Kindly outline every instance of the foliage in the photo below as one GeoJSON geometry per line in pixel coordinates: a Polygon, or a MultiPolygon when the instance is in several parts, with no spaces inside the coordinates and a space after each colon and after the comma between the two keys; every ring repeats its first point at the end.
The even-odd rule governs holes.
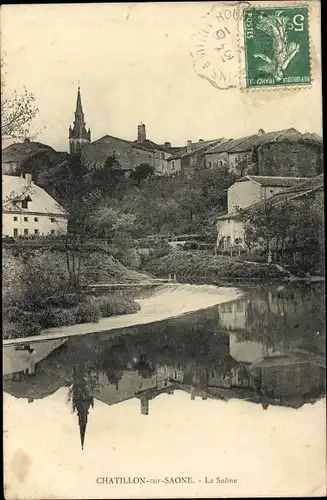
{"type": "Polygon", "coordinates": [[[135,183],[138,187],[141,183],[141,182],[154,175],[155,170],[153,166],[146,163],[142,163],[138,165],[137,165],[133,171],[131,172],[130,179],[135,182],[135,183]]]}
{"type": "Polygon", "coordinates": [[[4,301],[7,306],[15,305],[28,310],[32,310],[36,308],[45,307],[47,303],[54,299],[64,295],[66,288],[66,282],[64,273],[59,270],[55,262],[52,260],[51,255],[37,252],[34,255],[15,258],[9,255],[4,259],[4,278],[3,282],[4,294],[4,301]],[[9,275],[8,271],[12,267],[15,272],[9,275]]]}
{"type": "Polygon", "coordinates": [[[2,138],[21,140],[27,137],[32,138],[30,127],[32,121],[38,113],[38,109],[35,105],[35,96],[31,93],[25,88],[21,94],[15,90],[11,93],[7,93],[5,87],[5,72],[4,70],[5,62],[3,58],[1,58],[1,118],[2,138]]]}
{"type": "Polygon", "coordinates": [[[110,296],[93,297],[92,302],[96,304],[100,311],[102,317],[108,317],[116,315],[128,314],[132,314],[137,312],[140,308],[139,304],[132,299],[126,296],[122,296],[108,295],[110,296]]]}
{"type": "Polygon", "coordinates": [[[99,307],[95,304],[91,302],[84,302],[86,303],[79,304],[76,309],[75,314],[75,323],[79,324],[82,323],[90,323],[99,321],[101,315],[99,307]]]}
{"type": "Polygon", "coordinates": [[[247,246],[250,250],[257,245],[265,247],[267,251],[273,249],[281,252],[283,258],[285,251],[291,250],[294,254],[298,249],[303,253],[314,256],[313,258],[321,258],[321,250],[324,246],[323,241],[323,219],[322,215],[311,200],[299,201],[294,201],[286,199],[274,204],[268,201],[257,206],[238,210],[237,220],[245,224],[245,235],[244,240],[247,246]]]}
{"type": "Polygon", "coordinates": [[[42,328],[46,328],[66,326],[72,325],[76,323],[76,316],[74,308],[68,308],[48,307],[39,311],[36,315],[39,323],[41,324],[42,328]]]}
{"type": "Polygon", "coordinates": [[[136,220],[132,234],[137,237],[155,234],[165,234],[206,233],[214,233],[214,223],[216,215],[226,208],[226,191],[235,179],[235,175],[230,173],[227,168],[210,170],[208,169],[196,170],[191,177],[180,174],[174,177],[151,177],[138,186],[130,186],[119,203],[120,209],[124,212],[136,214],[136,220]]]}
{"type": "MultiPolygon", "coordinates": [[[[67,285],[64,254],[59,252],[35,251],[28,254],[24,253],[15,257],[6,249],[3,258],[3,302],[4,332],[5,338],[15,338],[38,334],[44,328],[57,327],[75,324],[79,322],[90,322],[97,321],[101,315],[98,305],[92,303],[85,293],[74,292],[67,285]]],[[[144,279],[139,273],[128,270],[117,261],[108,255],[99,253],[92,255],[96,269],[101,269],[100,278],[106,281],[118,281],[144,279]]],[[[109,315],[135,313],[140,306],[129,297],[119,294],[113,297],[107,296],[107,302],[102,307],[109,315]]],[[[89,256],[84,260],[85,267],[83,271],[94,283],[95,273],[89,256]]]]}
{"type": "Polygon", "coordinates": [[[186,251],[176,250],[163,257],[146,262],[144,265],[145,270],[159,277],[166,277],[170,274],[176,274],[178,281],[209,282],[216,282],[223,278],[234,279],[283,279],[284,273],[280,272],[275,266],[271,266],[248,263],[238,259],[220,255],[215,256],[210,252],[198,250],[186,251]]]}
{"type": "Polygon", "coordinates": [[[88,169],[79,154],[73,156],[40,175],[39,181],[41,186],[49,190],[50,194],[61,203],[68,213],[68,231],[65,241],[66,261],[70,284],[77,287],[81,284],[81,271],[83,267],[83,261],[89,253],[88,244],[89,238],[100,237],[111,240],[118,235],[127,235],[134,226],[135,216],[131,213],[127,213],[109,205],[114,187],[124,180],[118,181],[115,174],[118,163],[114,157],[108,158],[103,169],[97,169],[95,165],[88,169]]]}

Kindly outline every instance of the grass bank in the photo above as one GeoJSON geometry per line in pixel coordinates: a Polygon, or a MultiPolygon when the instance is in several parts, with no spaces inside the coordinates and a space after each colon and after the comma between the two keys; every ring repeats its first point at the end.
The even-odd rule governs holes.
{"type": "Polygon", "coordinates": [[[198,282],[216,283],[220,280],[251,280],[253,279],[266,281],[281,280],[287,275],[279,270],[273,265],[268,265],[260,263],[249,263],[235,257],[233,258],[227,256],[219,255],[215,256],[210,252],[193,250],[189,251],[176,250],[166,255],[146,262],[143,268],[146,271],[158,277],[165,277],[176,274],[176,277],[179,282],[200,283],[198,282]]]}
{"type": "MultiPolygon", "coordinates": [[[[93,297],[78,289],[72,290],[68,284],[68,274],[66,266],[66,257],[63,252],[39,249],[21,253],[14,250],[6,250],[3,254],[3,339],[9,339],[25,337],[39,334],[43,329],[77,324],[98,322],[102,318],[107,318],[111,316],[136,313],[140,307],[127,290],[114,290],[102,295],[93,297]]],[[[97,252],[86,256],[82,261],[81,272],[81,283],[120,283],[139,282],[145,279],[145,275],[128,269],[108,254],[101,252],[97,252]]]]}

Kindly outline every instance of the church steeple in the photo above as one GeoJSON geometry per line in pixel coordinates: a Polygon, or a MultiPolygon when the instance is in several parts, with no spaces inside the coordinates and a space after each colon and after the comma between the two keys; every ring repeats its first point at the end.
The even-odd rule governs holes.
{"type": "Polygon", "coordinates": [[[90,129],[86,130],[84,118],[84,114],[82,104],[81,94],[80,87],[78,87],[77,96],[76,108],[75,115],[75,119],[73,125],[73,129],[70,125],[69,130],[69,138],[70,154],[79,153],[82,149],[84,145],[91,142],[91,133],[90,129]]]}
{"type": "Polygon", "coordinates": [[[85,379],[85,368],[83,364],[74,367],[73,372],[73,396],[72,398],[73,412],[77,411],[79,429],[80,431],[80,438],[82,450],[83,450],[86,430],[88,419],[88,415],[90,407],[94,405],[94,401],[93,397],[89,392],[85,379]]]}

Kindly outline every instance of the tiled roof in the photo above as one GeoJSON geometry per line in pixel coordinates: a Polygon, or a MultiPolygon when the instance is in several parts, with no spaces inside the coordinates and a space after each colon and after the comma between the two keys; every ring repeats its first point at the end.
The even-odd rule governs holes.
{"type": "Polygon", "coordinates": [[[308,179],[305,177],[289,177],[267,176],[257,176],[247,175],[236,181],[237,182],[245,182],[250,180],[265,187],[285,187],[285,188],[300,184],[308,179]]]}
{"type": "Polygon", "coordinates": [[[17,199],[21,199],[22,194],[30,197],[32,201],[28,204],[28,209],[23,209],[24,213],[46,213],[58,215],[65,215],[66,213],[62,207],[43,189],[32,182],[29,188],[26,187],[26,180],[22,177],[6,175],[2,175],[3,211],[14,211],[15,209],[11,201],[13,198],[17,199]]]}
{"type": "Polygon", "coordinates": [[[252,135],[237,139],[231,139],[208,150],[207,154],[228,152],[233,153],[251,151],[255,147],[274,142],[281,142],[285,141],[296,142],[310,142],[316,144],[322,144],[322,139],[319,135],[307,133],[303,134],[293,128],[266,133],[252,135]]]}
{"type": "Polygon", "coordinates": [[[2,163],[11,162],[22,162],[32,155],[41,151],[47,151],[56,152],[53,148],[47,145],[37,142],[25,141],[21,143],[15,143],[8,146],[2,150],[2,163]]]}
{"type": "Polygon", "coordinates": [[[303,182],[296,184],[289,188],[284,190],[281,192],[276,194],[276,196],[280,194],[293,194],[301,193],[308,190],[309,191],[313,190],[318,189],[324,186],[324,176],[325,175],[321,174],[319,175],[314,177],[308,178],[303,182]]]}
{"type": "MultiPolygon", "coordinates": [[[[246,210],[253,211],[268,203],[268,204],[273,205],[277,204],[285,200],[290,200],[298,198],[306,194],[323,188],[324,184],[323,178],[323,174],[321,174],[312,178],[306,178],[304,182],[302,177],[301,179],[302,181],[288,189],[286,189],[274,195],[266,201],[261,201],[249,206],[244,209],[246,210]]],[[[221,220],[235,217],[238,212],[234,211],[221,216],[216,219],[221,220]]]]}
{"type": "Polygon", "coordinates": [[[208,148],[211,144],[213,146],[219,143],[225,139],[222,138],[218,138],[220,139],[216,139],[205,141],[200,141],[195,143],[191,143],[191,151],[187,152],[187,146],[184,147],[176,153],[169,158],[168,160],[172,160],[190,155],[192,155],[199,151],[199,150],[208,148]]]}
{"type": "Polygon", "coordinates": [[[148,150],[154,151],[157,150],[165,152],[170,152],[170,148],[160,145],[159,145],[148,139],[145,140],[141,142],[137,141],[133,141],[133,144],[137,147],[139,146],[148,150]]]}

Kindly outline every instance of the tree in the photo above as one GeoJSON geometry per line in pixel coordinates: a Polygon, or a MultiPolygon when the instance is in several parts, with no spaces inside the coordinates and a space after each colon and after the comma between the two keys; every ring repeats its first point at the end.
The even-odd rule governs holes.
{"type": "MultiPolygon", "coordinates": [[[[65,251],[70,284],[73,287],[79,287],[81,278],[82,261],[90,251],[90,240],[100,237],[112,239],[118,233],[130,232],[135,220],[135,215],[123,213],[119,210],[106,205],[108,194],[107,189],[100,183],[100,177],[95,170],[89,171],[79,155],[73,155],[50,170],[40,175],[39,182],[42,187],[48,186],[50,192],[55,199],[59,201],[68,214],[68,231],[64,238],[65,251]]],[[[111,185],[108,171],[105,178],[109,190],[111,185]]]]}
{"type": "Polygon", "coordinates": [[[322,216],[311,201],[304,201],[284,199],[274,203],[269,200],[255,207],[251,207],[238,210],[236,220],[245,224],[245,241],[247,246],[264,245],[267,251],[274,249],[280,251],[282,259],[286,250],[291,251],[295,256],[295,252],[299,249],[308,254],[318,255],[321,247],[323,231],[323,221],[322,216]]]}
{"type": "Polygon", "coordinates": [[[130,179],[134,181],[138,187],[141,183],[141,182],[150,177],[153,176],[155,170],[154,167],[146,163],[142,163],[138,165],[137,165],[133,171],[131,172],[130,179]]]}
{"type": "Polygon", "coordinates": [[[2,138],[5,139],[10,139],[21,140],[27,137],[34,138],[37,134],[31,135],[31,123],[37,114],[39,109],[35,106],[35,98],[33,94],[29,92],[24,88],[23,92],[19,93],[15,90],[8,94],[5,89],[5,73],[4,68],[5,64],[4,59],[1,59],[1,116],[2,138]]]}
{"type": "Polygon", "coordinates": [[[104,196],[112,197],[113,196],[120,196],[129,184],[128,180],[124,177],[124,172],[121,168],[120,164],[115,155],[115,154],[108,156],[102,165],[92,164],[88,167],[88,176],[90,184],[104,196]]]}

